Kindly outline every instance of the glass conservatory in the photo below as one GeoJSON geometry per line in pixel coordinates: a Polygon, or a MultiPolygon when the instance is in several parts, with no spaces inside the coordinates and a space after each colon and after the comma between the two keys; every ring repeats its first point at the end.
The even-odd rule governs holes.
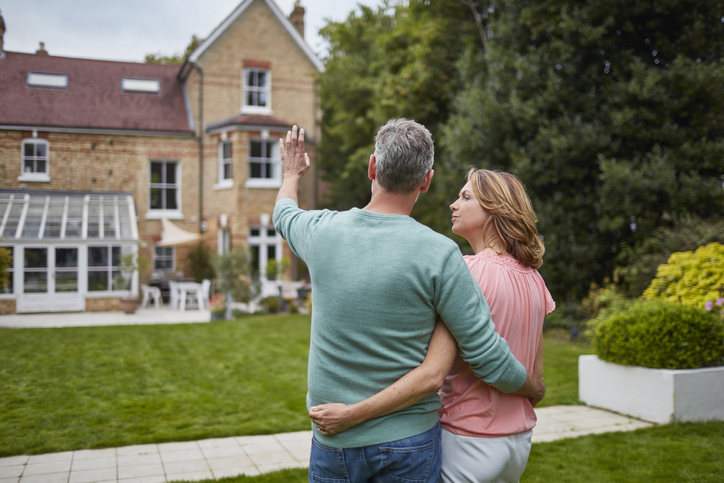
{"type": "Polygon", "coordinates": [[[137,274],[121,270],[122,256],[137,253],[138,232],[133,195],[125,193],[100,193],[0,190],[0,246],[11,250],[12,256],[8,285],[1,290],[0,298],[16,299],[16,312],[84,311],[86,297],[116,297],[137,293],[137,274]]]}

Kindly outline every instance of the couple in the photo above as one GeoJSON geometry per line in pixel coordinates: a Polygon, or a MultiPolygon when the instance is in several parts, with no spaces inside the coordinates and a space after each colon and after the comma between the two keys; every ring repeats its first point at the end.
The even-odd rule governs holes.
{"type": "Polygon", "coordinates": [[[299,180],[309,167],[309,159],[304,152],[304,132],[293,128],[281,145],[283,180],[272,219],[276,228],[311,271],[313,309],[309,359],[307,405],[314,423],[309,481],[336,482],[437,482],[442,470],[442,481],[517,481],[524,468],[530,448],[530,431],[536,422],[532,407],[544,396],[540,340],[543,317],[555,307],[536,268],[540,266],[543,249],[534,225],[535,217],[523,187],[513,175],[474,170],[453,206],[453,231],[469,240],[477,254],[464,260],[454,242],[416,222],[409,215],[420,193],[428,191],[433,175],[433,141],[427,129],[412,121],[400,119],[389,122],[378,131],[367,173],[372,182],[372,198],[367,207],[344,212],[299,210],[296,201],[299,180]],[[498,331],[509,339],[513,351],[495,329],[486,298],[490,301],[498,331]]]}

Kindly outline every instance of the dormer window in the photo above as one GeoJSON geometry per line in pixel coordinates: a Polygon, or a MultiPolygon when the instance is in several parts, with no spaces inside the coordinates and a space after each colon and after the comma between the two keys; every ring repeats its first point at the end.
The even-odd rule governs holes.
{"type": "Polygon", "coordinates": [[[243,72],[243,77],[242,81],[243,91],[242,95],[243,99],[242,112],[249,113],[258,113],[271,114],[271,74],[268,63],[254,62],[255,65],[245,65],[243,72]]]}
{"type": "Polygon", "coordinates": [[[68,74],[29,72],[27,76],[27,85],[31,87],[38,87],[59,88],[63,89],[68,88],[68,74]]]}
{"type": "Polygon", "coordinates": [[[123,92],[138,93],[160,93],[160,84],[159,80],[155,79],[122,78],[121,85],[123,92]]]}

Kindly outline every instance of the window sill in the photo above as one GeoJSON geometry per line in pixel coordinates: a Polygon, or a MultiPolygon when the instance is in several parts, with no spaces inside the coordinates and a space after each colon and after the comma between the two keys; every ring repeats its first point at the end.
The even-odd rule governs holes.
{"type": "Polygon", "coordinates": [[[241,110],[241,114],[254,114],[269,115],[273,115],[273,111],[267,107],[247,106],[243,106],[241,110]]]}
{"type": "Polygon", "coordinates": [[[229,189],[234,187],[234,183],[233,179],[229,179],[227,180],[223,180],[213,186],[214,190],[220,190],[229,189]]]}
{"type": "Polygon", "coordinates": [[[281,180],[275,179],[249,179],[245,184],[245,188],[275,188],[277,189],[281,187],[281,180]]]}
{"type": "Polygon", "coordinates": [[[29,174],[22,174],[18,177],[18,181],[27,182],[51,182],[49,175],[45,174],[31,173],[33,174],[27,173],[29,174]]]}
{"type": "Polygon", "coordinates": [[[171,220],[180,220],[184,219],[183,213],[177,210],[150,210],[145,214],[145,219],[150,220],[155,220],[165,218],[171,220]]]}

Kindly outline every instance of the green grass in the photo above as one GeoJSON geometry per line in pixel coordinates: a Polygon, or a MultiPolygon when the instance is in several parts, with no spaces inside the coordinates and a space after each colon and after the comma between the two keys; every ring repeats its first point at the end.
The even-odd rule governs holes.
{"type": "MultiPolygon", "coordinates": [[[[533,445],[529,461],[521,482],[526,483],[550,482],[565,483],[622,483],[677,482],[720,483],[724,480],[724,423],[720,422],[676,424],[660,426],[629,432],[608,433],[601,435],[593,435],[547,443],[537,443],[533,445]]],[[[266,474],[255,477],[234,477],[221,480],[225,483],[301,483],[307,481],[307,469],[295,469],[266,474]]]]}
{"type": "Polygon", "coordinates": [[[265,434],[310,429],[305,404],[306,378],[309,338],[309,315],[274,317],[250,317],[235,321],[195,324],[47,329],[1,329],[0,337],[0,455],[26,454],[254,434],[265,434]]]}
{"type": "Polygon", "coordinates": [[[546,396],[536,407],[544,407],[562,405],[571,405],[580,404],[578,392],[578,357],[581,355],[594,353],[589,344],[581,343],[572,343],[555,336],[551,333],[544,338],[544,380],[546,387],[546,396]]]}
{"type": "MultiPolygon", "coordinates": [[[[43,329],[0,329],[0,456],[38,453],[243,435],[275,433],[310,429],[305,407],[306,373],[309,338],[309,315],[248,317],[236,321],[194,324],[43,329]]],[[[548,393],[540,406],[578,403],[577,356],[590,350],[586,347],[547,337],[545,344],[545,377],[548,393]]]]}

